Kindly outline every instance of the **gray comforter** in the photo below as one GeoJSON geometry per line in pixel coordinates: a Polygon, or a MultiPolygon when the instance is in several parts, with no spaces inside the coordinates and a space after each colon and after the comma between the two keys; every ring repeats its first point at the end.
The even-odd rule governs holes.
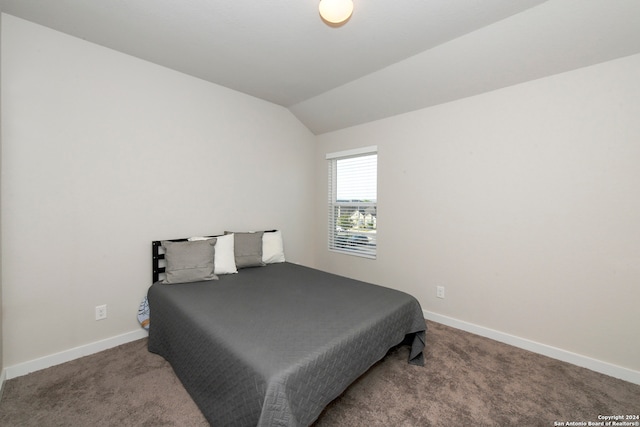
{"type": "Polygon", "coordinates": [[[408,338],[411,348],[409,363],[424,365],[423,352],[426,326],[421,308],[416,299],[405,293],[288,263],[239,270],[238,274],[222,276],[219,281],[173,285],[153,284],[149,291],[150,319],[149,350],[162,356],[169,361],[183,384],[210,423],[215,426],[308,426],[315,420],[326,405],[338,396],[357,378],[385,355],[389,349],[408,338]]]}

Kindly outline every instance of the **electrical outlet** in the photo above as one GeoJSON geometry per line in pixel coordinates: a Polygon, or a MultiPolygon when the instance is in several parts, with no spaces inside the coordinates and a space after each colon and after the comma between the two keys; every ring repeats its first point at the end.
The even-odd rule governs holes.
{"type": "Polygon", "coordinates": [[[436,291],[436,297],[444,299],[445,297],[445,290],[444,286],[437,286],[436,291]]]}
{"type": "Polygon", "coordinates": [[[102,320],[107,318],[107,306],[106,304],[104,305],[100,305],[95,307],[95,319],[98,320],[102,320]]]}

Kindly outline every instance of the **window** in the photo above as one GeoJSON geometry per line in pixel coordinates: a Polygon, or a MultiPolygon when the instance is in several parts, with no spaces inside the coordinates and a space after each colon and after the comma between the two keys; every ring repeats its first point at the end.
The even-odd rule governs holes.
{"type": "Polygon", "coordinates": [[[330,250],[376,259],[377,215],[377,146],[359,149],[327,154],[327,158],[329,166],[329,216],[328,242],[330,250]]]}

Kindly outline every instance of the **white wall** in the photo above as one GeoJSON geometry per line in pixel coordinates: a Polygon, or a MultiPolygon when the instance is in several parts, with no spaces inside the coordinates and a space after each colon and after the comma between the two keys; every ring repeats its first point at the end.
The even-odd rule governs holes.
{"type": "Polygon", "coordinates": [[[4,365],[10,366],[139,329],[136,309],[151,282],[150,241],[234,230],[282,228],[288,259],[311,265],[314,251],[308,243],[309,218],[313,218],[314,137],[287,109],[80,40],[8,15],[2,15],[2,273],[4,305],[4,365]],[[108,319],[95,322],[94,307],[100,304],[108,304],[108,319]]]}
{"type": "Polygon", "coordinates": [[[324,153],[377,144],[379,151],[378,259],[372,261],[326,251],[326,213],[320,219],[317,230],[318,268],[404,290],[416,295],[425,310],[640,372],[640,322],[637,315],[640,298],[640,76],[640,54],[606,63],[320,136],[316,158],[319,175],[316,186],[318,212],[326,212],[326,169],[324,153]],[[446,299],[436,299],[436,285],[446,286],[446,299]]]}

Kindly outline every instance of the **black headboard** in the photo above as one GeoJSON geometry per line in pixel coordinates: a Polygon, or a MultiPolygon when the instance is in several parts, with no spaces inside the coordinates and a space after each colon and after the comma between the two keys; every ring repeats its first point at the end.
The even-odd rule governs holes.
{"type": "Polygon", "coordinates": [[[164,253],[160,253],[161,245],[161,241],[152,241],[152,283],[156,283],[159,279],[160,274],[165,272],[165,266],[160,267],[161,261],[165,259],[164,253]]]}

